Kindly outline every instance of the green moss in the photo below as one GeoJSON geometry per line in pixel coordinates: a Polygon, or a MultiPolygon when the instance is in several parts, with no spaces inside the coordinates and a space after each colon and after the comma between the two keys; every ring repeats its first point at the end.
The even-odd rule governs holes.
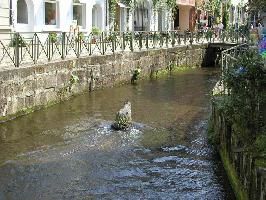
{"type": "Polygon", "coordinates": [[[49,102],[45,105],[29,107],[28,108],[24,108],[21,110],[13,114],[12,114],[5,116],[1,116],[0,119],[0,123],[6,122],[10,120],[12,120],[19,117],[32,113],[35,111],[47,108],[52,106],[58,103],[60,101],[51,101],[49,102]]]}
{"type": "Polygon", "coordinates": [[[195,66],[191,67],[192,66],[175,66],[172,68],[172,72],[176,72],[179,73],[193,71],[196,67],[195,66]]]}
{"type": "Polygon", "coordinates": [[[258,167],[266,168],[266,159],[259,159],[255,160],[255,166],[258,167]]]}
{"type": "Polygon", "coordinates": [[[208,140],[209,140],[212,145],[214,145],[214,147],[217,147],[219,143],[219,136],[217,132],[215,132],[214,127],[213,119],[212,116],[211,116],[208,122],[207,133],[208,140]]]}
{"type": "Polygon", "coordinates": [[[166,69],[161,69],[157,71],[154,73],[154,76],[158,78],[161,77],[168,75],[169,75],[170,71],[166,69]]]}
{"type": "Polygon", "coordinates": [[[158,78],[166,76],[172,74],[179,74],[186,73],[190,71],[193,71],[196,67],[187,66],[183,66],[169,65],[168,67],[152,72],[150,77],[153,78],[158,78]]]}
{"type": "Polygon", "coordinates": [[[230,163],[226,150],[222,149],[220,149],[220,155],[223,163],[224,169],[225,169],[231,185],[235,194],[237,200],[249,200],[248,195],[246,191],[243,186],[239,180],[236,172],[234,168],[230,163]]]}

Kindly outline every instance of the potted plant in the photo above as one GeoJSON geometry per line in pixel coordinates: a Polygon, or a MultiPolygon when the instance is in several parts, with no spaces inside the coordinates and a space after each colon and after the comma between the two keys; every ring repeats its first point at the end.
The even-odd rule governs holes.
{"type": "Polygon", "coordinates": [[[19,47],[25,47],[26,45],[26,43],[20,35],[16,36],[18,37],[13,37],[10,42],[10,45],[8,46],[12,47],[16,47],[16,45],[19,47]]]}
{"type": "Polygon", "coordinates": [[[53,32],[51,33],[49,33],[49,38],[52,43],[56,43],[57,41],[57,33],[53,32]]]}
{"type": "Polygon", "coordinates": [[[85,37],[83,32],[79,32],[76,37],[75,40],[77,42],[84,40],[85,37]]]}
{"type": "Polygon", "coordinates": [[[95,44],[97,39],[101,34],[101,30],[97,27],[92,27],[92,32],[91,30],[92,37],[92,41],[90,41],[94,44],[95,44]]]}

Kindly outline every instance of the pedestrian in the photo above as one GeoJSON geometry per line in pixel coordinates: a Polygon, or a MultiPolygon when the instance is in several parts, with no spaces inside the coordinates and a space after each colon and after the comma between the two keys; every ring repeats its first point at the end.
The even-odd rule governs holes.
{"type": "Polygon", "coordinates": [[[219,30],[219,37],[221,37],[223,29],[224,29],[224,26],[222,22],[220,22],[218,26],[219,30]]]}

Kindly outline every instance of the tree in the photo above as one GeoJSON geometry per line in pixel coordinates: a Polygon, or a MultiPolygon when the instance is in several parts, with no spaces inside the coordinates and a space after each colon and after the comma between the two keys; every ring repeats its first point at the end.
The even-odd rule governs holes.
{"type": "Polygon", "coordinates": [[[266,1],[264,0],[249,0],[248,4],[249,10],[250,11],[262,11],[266,12],[266,1]]]}

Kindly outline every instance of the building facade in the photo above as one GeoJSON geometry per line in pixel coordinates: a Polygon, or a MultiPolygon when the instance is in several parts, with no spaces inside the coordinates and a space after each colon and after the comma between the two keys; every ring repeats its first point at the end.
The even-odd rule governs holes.
{"type": "Polygon", "coordinates": [[[10,7],[11,5],[10,0],[1,0],[0,3],[0,32],[7,32],[11,30],[12,20],[12,16],[11,7],[10,7]]]}
{"type": "Polygon", "coordinates": [[[195,0],[176,0],[178,7],[178,8],[175,15],[174,26],[175,29],[178,29],[182,31],[188,30],[190,31],[194,31],[195,27],[196,12],[195,7],[195,0]]]}
{"type": "Polygon", "coordinates": [[[14,26],[13,31],[18,32],[34,32],[63,31],[67,32],[74,28],[78,27],[80,31],[86,32],[90,32],[93,26],[95,26],[102,30],[106,29],[105,17],[106,15],[106,7],[105,0],[12,0],[12,4],[14,16],[14,21],[13,19],[14,26]]]}
{"type": "MultiPolygon", "coordinates": [[[[157,8],[153,7],[153,0],[135,0],[133,8],[130,8],[121,1],[118,0],[115,11],[115,15],[111,18],[109,7],[109,0],[0,0],[1,18],[0,24],[2,29],[15,32],[68,32],[77,29],[82,32],[91,32],[94,26],[103,31],[113,30],[118,31],[161,31],[173,29],[172,13],[163,6],[157,8]]],[[[187,0],[190,1],[194,2],[194,0],[187,0]]],[[[181,13],[182,16],[186,14],[181,13]]]]}

